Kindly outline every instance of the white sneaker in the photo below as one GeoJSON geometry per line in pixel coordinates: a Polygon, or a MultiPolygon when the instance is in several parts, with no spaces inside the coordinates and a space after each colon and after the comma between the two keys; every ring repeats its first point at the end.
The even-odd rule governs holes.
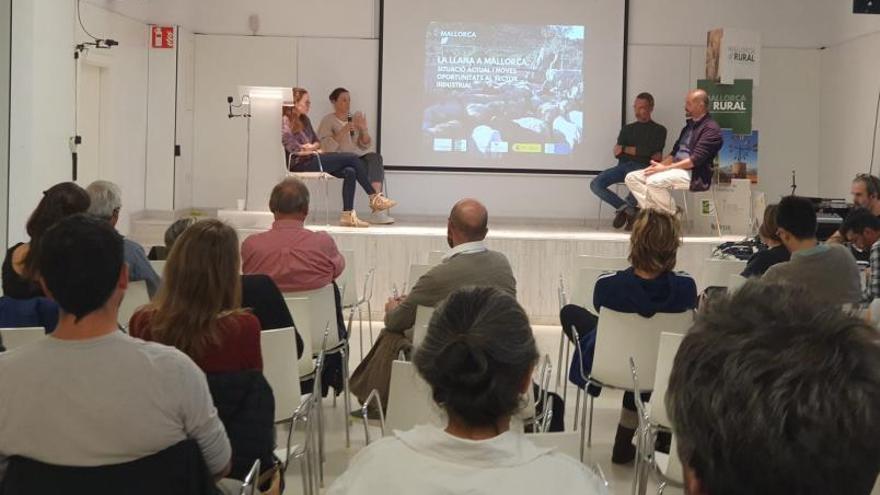
{"type": "Polygon", "coordinates": [[[383,211],[373,212],[367,221],[372,224],[393,224],[395,221],[395,219],[389,215],[387,210],[381,210],[383,211]]]}

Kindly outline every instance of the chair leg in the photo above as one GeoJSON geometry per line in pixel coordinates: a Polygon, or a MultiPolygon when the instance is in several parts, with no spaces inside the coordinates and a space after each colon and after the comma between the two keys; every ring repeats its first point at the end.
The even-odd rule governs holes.
{"type": "Polygon", "coordinates": [[[591,448],[592,426],[593,422],[594,402],[593,396],[588,394],[585,390],[585,399],[589,396],[589,423],[587,437],[587,446],[591,448]]]}
{"type": "Polygon", "coordinates": [[[360,357],[361,361],[363,361],[364,355],[364,339],[363,328],[362,315],[362,311],[359,305],[357,308],[359,323],[359,335],[360,357]]]}
{"type": "Polygon", "coordinates": [[[714,184],[711,188],[713,203],[713,210],[718,237],[722,237],[722,232],[720,226],[720,217],[718,212],[719,208],[716,195],[716,190],[714,184]]]}
{"type": "Polygon", "coordinates": [[[598,207],[596,221],[596,230],[600,230],[601,229],[602,207],[603,201],[599,198],[598,207]]]}
{"type": "MultiPolygon", "coordinates": [[[[585,424],[586,420],[586,403],[585,403],[581,409],[581,414],[580,418],[581,424],[580,426],[581,430],[580,440],[581,438],[580,447],[580,459],[582,463],[584,459],[584,454],[585,446],[584,437],[587,429],[585,424]]],[[[586,402],[588,393],[584,390],[584,399],[586,402]]]]}
{"type": "MultiPolygon", "coordinates": [[[[568,372],[570,364],[571,352],[571,341],[566,338],[565,343],[564,359],[565,363],[564,372],[563,370],[564,375],[568,372]]],[[[568,391],[567,382],[567,377],[563,382],[563,403],[567,398],[567,389],[568,391]]]]}
{"type": "Polygon", "coordinates": [[[575,432],[578,428],[578,421],[580,408],[581,398],[581,389],[577,387],[575,399],[574,428],[575,432]]]}
{"type": "Polygon", "coordinates": [[[372,321],[372,315],[371,304],[369,300],[366,302],[367,306],[368,320],[368,324],[370,339],[371,348],[374,342],[373,330],[372,321]]]}
{"type": "Polygon", "coordinates": [[[346,448],[350,448],[351,444],[350,439],[350,414],[351,409],[349,389],[349,365],[348,361],[349,357],[349,347],[347,341],[346,343],[341,351],[343,375],[343,404],[344,406],[343,417],[345,424],[346,448]]]}
{"type": "Polygon", "coordinates": [[[324,181],[324,187],[325,219],[325,224],[329,227],[329,179],[325,178],[324,181]]]}
{"type": "Polygon", "coordinates": [[[560,338],[558,356],[557,362],[556,385],[556,392],[560,394],[559,388],[561,383],[562,371],[563,349],[566,338],[564,332],[560,332],[560,338]]]}

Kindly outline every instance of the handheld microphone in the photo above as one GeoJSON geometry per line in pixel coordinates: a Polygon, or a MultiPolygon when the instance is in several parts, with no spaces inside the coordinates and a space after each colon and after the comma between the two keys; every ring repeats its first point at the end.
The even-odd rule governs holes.
{"type": "MultiPolygon", "coordinates": [[[[347,121],[350,125],[352,122],[352,114],[349,112],[348,112],[347,117],[347,121]]],[[[353,139],[354,137],[354,130],[352,129],[350,129],[349,133],[351,138],[353,139]]]]}

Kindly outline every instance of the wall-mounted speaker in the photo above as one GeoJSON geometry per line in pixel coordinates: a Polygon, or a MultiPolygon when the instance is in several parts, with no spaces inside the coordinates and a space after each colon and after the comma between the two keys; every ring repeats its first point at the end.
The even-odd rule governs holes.
{"type": "Polygon", "coordinates": [[[853,0],[853,14],[880,14],[880,0],[853,0]]]}

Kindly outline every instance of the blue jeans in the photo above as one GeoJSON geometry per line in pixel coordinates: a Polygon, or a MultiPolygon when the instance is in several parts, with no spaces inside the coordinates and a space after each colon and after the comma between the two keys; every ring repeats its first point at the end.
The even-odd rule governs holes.
{"type": "Polygon", "coordinates": [[[643,164],[629,160],[621,159],[618,164],[602,172],[591,181],[590,188],[595,195],[618,210],[628,204],[633,207],[637,206],[637,202],[631,193],[628,194],[625,201],[609,189],[611,185],[624,182],[626,175],[631,172],[645,168],[643,164]]]}
{"type": "Polygon", "coordinates": [[[353,153],[332,152],[320,154],[320,168],[317,156],[312,156],[306,161],[295,165],[290,169],[294,171],[318,171],[322,168],[327,173],[343,180],[342,194],[343,198],[343,211],[352,211],[354,207],[354,200],[356,184],[360,184],[364,191],[369,195],[376,194],[368,178],[367,166],[353,153]]]}

